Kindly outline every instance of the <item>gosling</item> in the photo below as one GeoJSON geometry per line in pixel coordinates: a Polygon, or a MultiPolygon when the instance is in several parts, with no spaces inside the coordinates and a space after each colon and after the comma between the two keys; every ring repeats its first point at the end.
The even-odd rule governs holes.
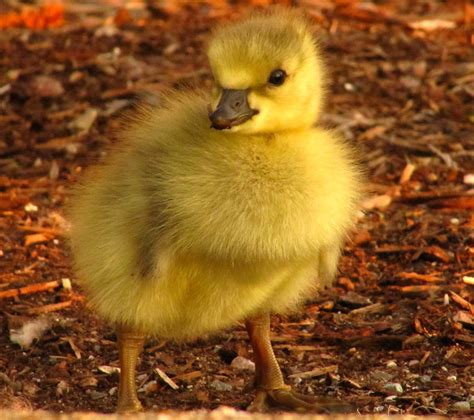
{"type": "Polygon", "coordinates": [[[245,320],[256,364],[256,397],[249,409],[262,411],[272,406],[300,410],[329,411],[348,408],[345,403],[298,394],[286,385],[270,344],[270,314],[291,311],[314,290],[331,282],[335,275],[342,245],[353,223],[361,188],[360,172],[352,149],[335,133],[315,125],[322,106],[325,88],[325,72],[318,47],[303,16],[293,9],[273,9],[216,30],[207,50],[215,85],[212,94],[193,91],[169,94],[160,106],[142,107],[122,136],[122,141],[104,164],[93,169],[78,190],[71,206],[71,243],[78,275],[91,303],[99,315],[117,328],[121,372],[118,397],[118,412],[130,412],[142,409],[135,386],[136,363],[147,336],[178,340],[187,340],[231,326],[240,320],[245,320]]]}

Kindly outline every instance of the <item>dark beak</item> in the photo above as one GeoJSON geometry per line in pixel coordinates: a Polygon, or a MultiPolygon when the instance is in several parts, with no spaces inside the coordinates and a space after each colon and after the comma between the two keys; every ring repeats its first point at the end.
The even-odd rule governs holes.
{"type": "Polygon", "coordinates": [[[220,100],[215,110],[208,115],[211,121],[211,127],[220,130],[232,127],[243,123],[253,117],[259,111],[251,109],[248,103],[247,90],[224,89],[220,100]]]}

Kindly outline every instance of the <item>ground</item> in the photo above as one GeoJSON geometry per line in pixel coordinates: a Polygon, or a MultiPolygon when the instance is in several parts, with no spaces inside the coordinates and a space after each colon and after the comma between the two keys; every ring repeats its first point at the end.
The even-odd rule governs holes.
{"type": "MultiPolygon", "coordinates": [[[[338,396],[352,402],[361,413],[402,413],[471,416],[474,411],[474,310],[473,306],[474,206],[474,62],[473,9],[470,1],[387,0],[371,1],[293,1],[308,12],[322,45],[332,80],[321,124],[338,129],[359,148],[368,174],[367,193],[357,227],[345,249],[337,281],[294,315],[273,318],[273,343],[287,380],[303,392],[338,396]]],[[[149,92],[189,84],[210,85],[210,73],[205,57],[205,43],[212,25],[236,18],[267,1],[135,2],[107,1],[68,2],[53,10],[33,8],[29,16],[10,14],[19,10],[22,2],[6,1],[0,8],[0,188],[0,407],[62,411],[93,410],[110,413],[115,406],[118,377],[112,368],[118,365],[114,329],[97,319],[89,308],[71,266],[65,236],[69,225],[63,213],[72,187],[86,167],[101,157],[120,124],[121,116],[149,92]],[[35,321],[35,342],[18,345],[18,331],[35,321]]],[[[251,370],[230,365],[236,356],[252,359],[243,324],[233,329],[186,344],[149,341],[138,368],[140,397],[148,409],[214,408],[223,404],[243,409],[252,401],[251,370]],[[154,368],[159,368],[179,387],[175,390],[159,377],[154,368]]]]}

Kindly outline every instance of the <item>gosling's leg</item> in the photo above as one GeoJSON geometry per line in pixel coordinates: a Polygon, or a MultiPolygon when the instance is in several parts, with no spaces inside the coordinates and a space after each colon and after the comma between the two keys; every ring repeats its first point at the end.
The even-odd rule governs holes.
{"type": "Polygon", "coordinates": [[[352,406],[342,401],[329,398],[308,396],[297,393],[284,383],[283,377],[279,366],[273,351],[270,340],[270,316],[267,314],[255,317],[245,322],[254,354],[256,371],[255,383],[256,387],[256,398],[248,408],[251,411],[264,411],[268,410],[270,406],[277,406],[288,409],[299,411],[342,412],[348,412],[353,410],[352,406]]]}
{"type": "Polygon", "coordinates": [[[136,366],[138,357],[144,346],[145,336],[129,328],[121,327],[118,331],[119,361],[121,371],[120,376],[117,411],[121,413],[130,412],[134,412],[142,410],[142,406],[137,396],[136,383],[136,366]]]}

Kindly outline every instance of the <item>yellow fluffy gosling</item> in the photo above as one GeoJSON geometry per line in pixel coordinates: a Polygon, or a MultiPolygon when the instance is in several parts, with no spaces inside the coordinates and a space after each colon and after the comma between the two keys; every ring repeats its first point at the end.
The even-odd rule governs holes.
{"type": "Polygon", "coordinates": [[[123,135],[122,145],[112,152],[106,163],[92,171],[78,191],[71,210],[73,226],[71,238],[77,271],[92,304],[101,316],[118,328],[121,372],[118,409],[123,412],[141,410],[135,387],[135,365],[146,336],[184,340],[232,326],[239,320],[245,320],[255,358],[257,395],[250,409],[263,410],[270,405],[309,410],[336,410],[346,405],[329,400],[299,395],[285,384],[270,344],[270,314],[286,312],[310,295],[311,289],[328,284],[334,277],[341,248],[353,221],[360,190],[359,172],[351,149],[337,134],[315,125],[324,97],[324,72],[317,46],[306,21],[298,12],[290,9],[275,9],[220,28],[214,33],[207,52],[216,86],[212,95],[197,92],[173,93],[164,99],[165,105],[139,111],[135,121],[123,135]]]}

